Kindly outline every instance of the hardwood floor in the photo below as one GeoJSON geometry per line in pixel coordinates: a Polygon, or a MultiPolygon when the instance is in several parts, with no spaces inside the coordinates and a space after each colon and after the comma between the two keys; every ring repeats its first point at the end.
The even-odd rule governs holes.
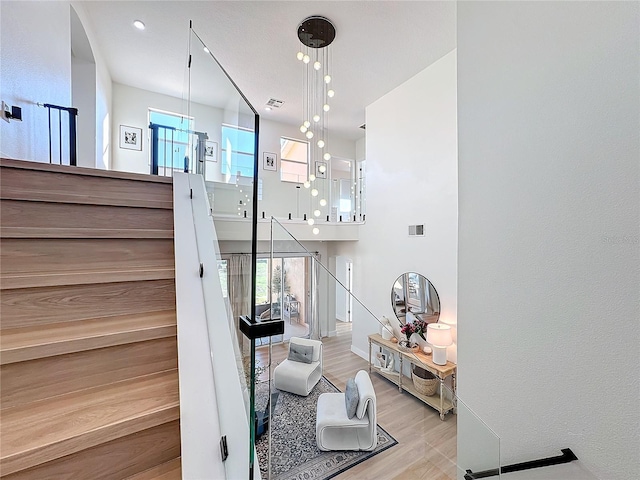
{"type": "MultiPolygon", "coordinates": [[[[398,444],[350,469],[335,478],[341,480],[389,479],[405,480],[456,480],[457,416],[449,414],[441,422],[438,412],[406,393],[400,393],[395,385],[373,372],[371,378],[376,392],[378,424],[397,440],[398,444]]],[[[350,351],[351,341],[351,325],[338,322],[338,336],[323,339],[324,361],[324,376],[343,391],[348,378],[353,377],[359,369],[368,369],[367,362],[350,351]]],[[[287,345],[280,344],[272,347],[272,369],[287,355],[287,345]]],[[[268,347],[262,347],[257,350],[257,357],[265,366],[268,362],[268,347]]],[[[262,379],[268,378],[265,372],[262,379]]]]}

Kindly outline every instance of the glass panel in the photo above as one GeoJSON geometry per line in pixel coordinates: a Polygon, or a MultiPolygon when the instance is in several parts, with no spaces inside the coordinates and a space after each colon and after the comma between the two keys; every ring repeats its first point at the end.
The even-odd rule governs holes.
{"type": "MultiPolygon", "coordinates": [[[[210,215],[234,215],[242,226],[233,236],[236,241],[251,245],[252,232],[256,231],[256,219],[253,213],[253,204],[258,186],[254,177],[257,161],[256,144],[259,118],[256,112],[229,78],[195,31],[191,29],[189,43],[189,60],[185,75],[189,88],[186,118],[193,119],[188,132],[194,139],[188,171],[203,175],[207,192],[207,210],[210,215]]],[[[222,258],[216,238],[213,244],[198,244],[198,251],[215,250],[217,255],[219,283],[228,313],[227,319],[207,314],[208,332],[220,332],[222,328],[230,328],[234,335],[233,346],[237,367],[233,369],[233,376],[237,374],[244,401],[223,409],[222,405],[234,392],[229,391],[234,385],[216,384],[220,429],[227,435],[227,440],[241,442],[227,446],[230,454],[224,463],[227,475],[236,478],[249,478],[250,465],[255,465],[255,436],[258,425],[255,421],[255,398],[256,386],[268,372],[262,372],[270,360],[255,360],[255,344],[239,331],[240,316],[254,317],[256,298],[267,302],[269,280],[268,263],[262,262],[256,263],[256,254],[229,254],[222,258]],[[240,409],[240,415],[230,414],[228,408],[240,409]],[[238,464],[242,464],[242,475],[237,474],[238,464]],[[242,411],[246,413],[243,424],[242,411]],[[241,439],[239,432],[246,432],[241,439]]],[[[212,349],[211,354],[213,363],[220,362],[228,369],[232,367],[227,358],[220,360],[219,353],[212,349]]],[[[203,281],[208,277],[204,271],[203,281]]]]}
{"type": "MultiPolygon", "coordinates": [[[[500,467],[500,440],[455,394],[455,365],[448,363],[443,366],[434,365],[432,357],[420,351],[400,350],[397,341],[403,338],[397,319],[379,318],[352,293],[351,286],[356,263],[345,257],[325,255],[307,248],[293,237],[277,220],[271,219],[271,254],[293,258],[306,257],[311,264],[305,321],[309,326],[309,338],[322,340],[323,352],[322,377],[306,397],[288,391],[289,386],[280,384],[278,399],[270,420],[271,446],[264,452],[263,476],[267,478],[269,465],[274,478],[284,471],[313,471],[318,460],[316,440],[329,449],[364,448],[377,442],[373,453],[344,451],[339,468],[346,468],[360,461],[352,475],[365,477],[374,454],[390,448],[387,458],[394,457],[389,471],[380,471],[378,463],[375,468],[380,479],[404,474],[408,478],[464,479],[468,469],[476,472],[500,467]],[[344,392],[347,381],[362,370],[368,373],[378,400],[371,432],[350,439],[348,434],[316,438],[315,418],[323,418],[323,410],[318,411],[318,397],[323,393],[344,392]],[[294,465],[291,455],[282,455],[283,449],[296,452],[294,465]],[[443,377],[433,376],[429,372],[435,372],[443,377]]],[[[285,362],[289,350],[286,344],[272,347],[274,362],[285,362]]],[[[323,244],[310,243],[316,248],[323,244]]]]}

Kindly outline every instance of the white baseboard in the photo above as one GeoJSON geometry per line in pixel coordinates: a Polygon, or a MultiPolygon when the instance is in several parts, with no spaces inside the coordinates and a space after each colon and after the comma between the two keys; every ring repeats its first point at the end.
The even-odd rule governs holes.
{"type": "Polygon", "coordinates": [[[362,358],[368,362],[369,361],[369,357],[368,352],[365,352],[356,347],[352,345],[351,346],[351,351],[355,354],[362,358]]]}

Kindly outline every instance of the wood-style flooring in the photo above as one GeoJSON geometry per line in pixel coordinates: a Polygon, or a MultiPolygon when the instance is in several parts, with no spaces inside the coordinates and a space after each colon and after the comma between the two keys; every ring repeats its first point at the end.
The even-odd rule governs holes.
{"type": "MultiPolygon", "coordinates": [[[[398,480],[456,480],[457,427],[457,416],[449,414],[441,422],[438,412],[407,393],[400,393],[397,387],[373,371],[371,377],[377,397],[377,423],[397,440],[398,444],[350,469],[335,478],[341,480],[393,479],[398,480]]],[[[368,369],[367,362],[350,351],[351,341],[351,325],[338,321],[338,336],[323,339],[324,365],[324,376],[343,391],[348,378],[352,377],[361,369],[368,369]]],[[[272,345],[272,370],[287,354],[287,344],[272,345]]],[[[257,350],[257,357],[264,365],[268,365],[268,347],[262,347],[257,350]]],[[[267,377],[266,371],[262,379],[267,377]]]]}

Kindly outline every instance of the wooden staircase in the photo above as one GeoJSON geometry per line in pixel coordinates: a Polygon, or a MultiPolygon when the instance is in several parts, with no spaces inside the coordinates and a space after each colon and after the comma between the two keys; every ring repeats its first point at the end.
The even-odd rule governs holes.
{"type": "Polygon", "coordinates": [[[177,479],[181,478],[173,235],[172,183],[171,179],[2,159],[0,169],[0,477],[7,480],[28,479],[177,479]]]}

